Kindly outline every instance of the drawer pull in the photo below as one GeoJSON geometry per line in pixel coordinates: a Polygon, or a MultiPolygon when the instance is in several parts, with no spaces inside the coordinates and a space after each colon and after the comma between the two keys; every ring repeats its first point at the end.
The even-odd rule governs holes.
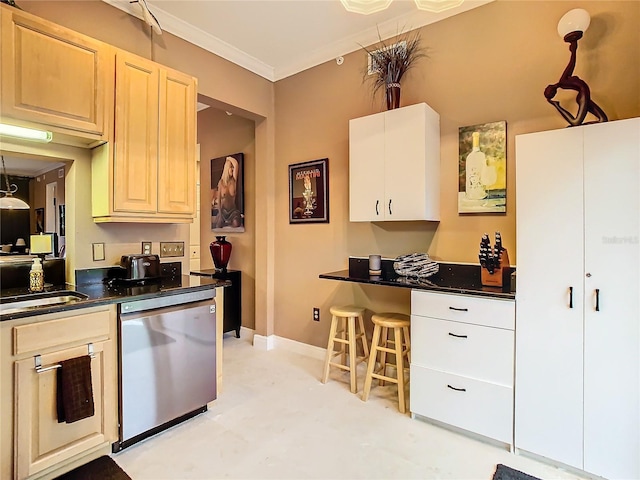
{"type": "Polygon", "coordinates": [[[460,308],[452,307],[450,306],[449,308],[450,310],[459,311],[467,312],[468,310],[468,308],[460,308]]]}
{"type": "Polygon", "coordinates": [[[464,388],[457,388],[452,386],[448,384],[447,387],[453,390],[462,392],[466,392],[466,389],[464,388]]]}
{"type": "Polygon", "coordinates": [[[468,336],[466,335],[459,335],[449,332],[448,335],[458,338],[468,338],[468,336]]]}
{"type": "Polygon", "coordinates": [[[573,308],[573,287],[570,286],[569,289],[569,308],[573,308]]]}

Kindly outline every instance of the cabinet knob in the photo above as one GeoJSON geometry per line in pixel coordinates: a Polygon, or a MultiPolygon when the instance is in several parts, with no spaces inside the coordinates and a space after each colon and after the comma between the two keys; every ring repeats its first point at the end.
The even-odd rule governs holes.
{"type": "Polygon", "coordinates": [[[591,273],[586,273],[586,277],[589,278],[592,276],[591,273]]]}

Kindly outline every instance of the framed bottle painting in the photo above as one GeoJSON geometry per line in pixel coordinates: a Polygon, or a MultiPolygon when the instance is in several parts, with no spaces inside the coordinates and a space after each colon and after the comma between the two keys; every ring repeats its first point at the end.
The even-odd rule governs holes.
{"type": "Polygon", "coordinates": [[[459,172],[458,213],[462,214],[475,213],[506,213],[506,121],[499,121],[484,124],[468,126],[459,128],[459,172]]]}
{"type": "Polygon", "coordinates": [[[329,223],[329,192],[328,169],[328,158],[289,165],[289,224],[304,223],[329,223]]]}

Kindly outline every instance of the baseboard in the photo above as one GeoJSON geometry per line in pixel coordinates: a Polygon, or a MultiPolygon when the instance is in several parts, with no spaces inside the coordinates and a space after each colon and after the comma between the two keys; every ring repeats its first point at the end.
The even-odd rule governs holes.
{"type": "Polygon", "coordinates": [[[324,359],[326,354],[326,349],[307,344],[275,335],[263,336],[264,335],[253,334],[253,346],[262,350],[272,350],[276,348],[307,356],[318,359],[324,359]]]}

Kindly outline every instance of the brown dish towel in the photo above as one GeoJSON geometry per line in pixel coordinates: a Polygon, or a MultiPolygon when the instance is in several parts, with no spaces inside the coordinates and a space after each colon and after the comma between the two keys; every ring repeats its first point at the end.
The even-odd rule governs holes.
{"type": "Polygon", "coordinates": [[[71,359],[60,362],[61,366],[57,372],[57,403],[58,423],[72,423],[82,419],[90,417],[94,415],[94,405],[91,376],[91,358],[88,354],[84,356],[71,359]]]}

